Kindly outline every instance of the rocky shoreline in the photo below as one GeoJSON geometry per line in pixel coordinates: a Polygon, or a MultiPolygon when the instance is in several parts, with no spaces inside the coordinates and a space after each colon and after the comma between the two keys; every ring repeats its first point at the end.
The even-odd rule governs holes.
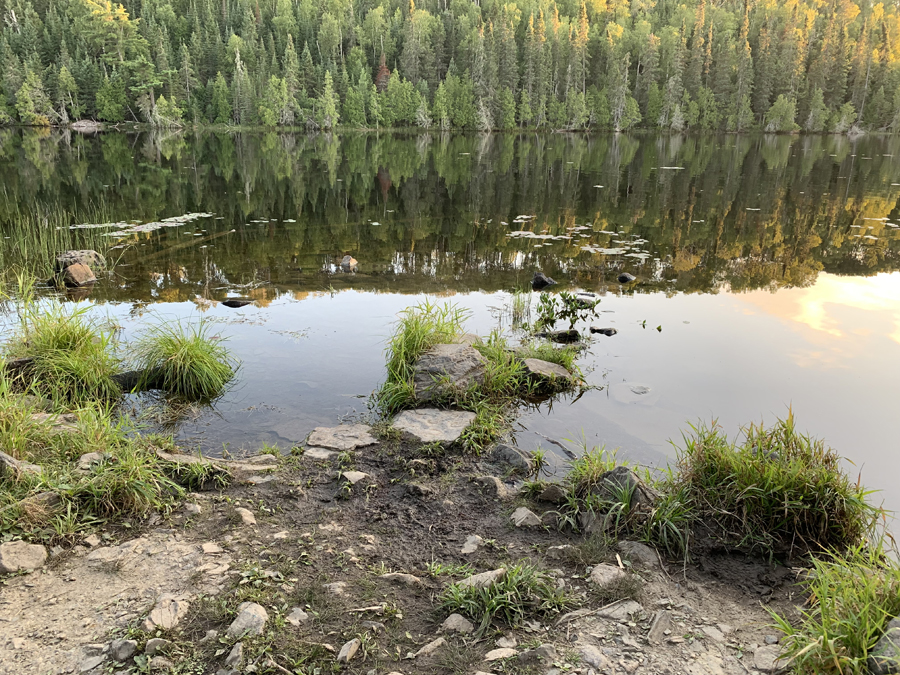
{"type": "MultiPolygon", "coordinates": [[[[241,673],[420,673],[639,674],[734,675],[778,672],[779,638],[766,607],[791,616],[805,597],[796,583],[796,571],[740,555],[711,550],[690,564],[667,560],[658,552],[638,542],[610,542],[556,527],[551,495],[525,498],[514,448],[477,457],[458,453],[446,442],[356,425],[314,430],[304,448],[289,456],[262,455],[216,466],[235,478],[227,488],[195,493],[176,511],[116,524],[68,549],[30,548],[24,569],[0,581],[0,674],[171,672],[234,675],[241,673]],[[514,629],[496,621],[482,630],[466,617],[441,607],[441,596],[452,582],[489,585],[523,562],[535,566],[578,603],[572,610],[527,619],[514,629]]],[[[0,561],[14,570],[11,543],[0,546],[0,561]]],[[[167,461],[197,462],[193,456],[168,454],[167,461]]]]}

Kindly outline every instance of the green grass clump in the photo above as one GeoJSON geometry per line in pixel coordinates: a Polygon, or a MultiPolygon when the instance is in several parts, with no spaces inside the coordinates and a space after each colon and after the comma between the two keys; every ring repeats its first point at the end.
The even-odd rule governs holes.
{"type": "Polygon", "coordinates": [[[900,613],[900,568],[896,560],[885,555],[880,547],[857,546],[839,555],[829,555],[812,561],[812,568],[805,576],[810,608],[801,611],[801,618],[796,624],[770,610],[777,626],[786,636],[781,642],[794,673],[863,675],[869,672],[866,662],[867,656],[883,633],[888,622],[900,613]]]}
{"type": "Polygon", "coordinates": [[[62,403],[79,405],[94,401],[110,402],[121,396],[121,390],[112,377],[118,371],[119,362],[112,353],[113,333],[102,329],[86,316],[86,308],[69,311],[57,302],[38,303],[26,297],[19,306],[20,318],[20,331],[5,345],[5,355],[9,358],[32,357],[33,362],[24,373],[20,386],[30,386],[35,393],[62,403]]]}
{"type": "Polygon", "coordinates": [[[235,374],[237,365],[222,344],[211,339],[209,335],[209,324],[202,321],[197,326],[188,326],[177,321],[151,328],[139,339],[134,347],[136,359],[143,373],[139,388],[150,387],[160,388],[180,398],[192,401],[208,401],[219,397],[235,374]]]}
{"type": "Polygon", "coordinates": [[[447,587],[440,598],[442,609],[451,612],[458,612],[468,617],[479,626],[478,636],[494,623],[515,627],[529,619],[538,618],[547,619],[575,606],[575,600],[568,592],[557,588],[555,580],[546,573],[524,562],[509,567],[503,577],[487,588],[477,588],[454,583],[447,587]]]}
{"type": "Polygon", "coordinates": [[[795,428],[793,415],[769,428],[754,424],[746,427],[742,444],[730,443],[717,425],[693,427],[693,435],[685,437],[685,447],[679,452],[678,471],[664,489],[670,493],[680,492],[696,524],[720,544],[767,555],[801,556],[822,551],[843,551],[863,543],[871,532],[882,511],[866,502],[870,493],[842,471],[840,456],[822,442],[800,433],[795,428]]]}

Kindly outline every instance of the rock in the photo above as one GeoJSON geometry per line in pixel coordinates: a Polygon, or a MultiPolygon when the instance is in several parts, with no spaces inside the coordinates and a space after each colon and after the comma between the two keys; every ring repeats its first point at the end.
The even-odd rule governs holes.
{"type": "Polygon", "coordinates": [[[162,656],[156,656],[151,658],[148,664],[149,671],[162,671],[171,669],[175,667],[175,663],[172,661],[162,656]]]}
{"type": "Polygon", "coordinates": [[[195,503],[191,503],[189,502],[184,504],[182,508],[182,512],[187,516],[194,516],[202,514],[202,507],[195,503]]]}
{"type": "Polygon", "coordinates": [[[111,659],[120,662],[125,662],[135,654],[137,650],[137,643],[135,640],[121,639],[117,639],[110,642],[108,653],[111,659]]]}
{"type": "Polygon", "coordinates": [[[358,267],[358,261],[350,255],[345,255],[341,261],[341,266],[342,270],[346,272],[351,271],[356,271],[358,267]]]}
{"type": "Polygon", "coordinates": [[[252,299],[244,298],[230,298],[222,301],[222,305],[229,308],[241,308],[253,304],[254,301],[252,299]]]}
{"type": "Polygon", "coordinates": [[[360,424],[344,425],[332,428],[322,427],[315,428],[308,438],[308,444],[313,446],[340,451],[349,451],[362,447],[377,444],[377,439],[372,435],[370,426],[360,424]]]}
{"type": "Polygon", "coordinates": [[[518,652],[514,649],[508,648],[497,648],[486,653],[483,661],[490,662],[513,657],[517,655],[518,652]]]}
{"type": "Polygon", "coordinates": [[[95,452],[89,452],[91,453],[86,453],[80,456],[77,462],[77,470],[83,472],[89,472],[92,466],[105,460],[107,456],[103,453],[95,452]]]}
{"type": "Polygon", "coordinates": [[[151,657],[157,654],[166,653],[173,647],[173,643],[167,639],[159,638],[152,638],[145,643],[144,654],[151,657]]]}
{"type": "Polygon", "coordinates": [[[666,610],[661,610],[656,612],[650,626],[648,634],[648,640],[650,644],[659,644],[663,642],[666,637],[665,631],[672,629],[672,613],[666,610]]]}
{"type": "Polygon", "coordinates": [[[557,659],[557,655],[554,644],[543,644],[536,648],[519,653],[518,660],[522,663],[528,665],[533,665],[550,664],[557,659]]]}
{"type": "Polygon", "coordinates": [[[575,547],[571,545],[558,545],[549,547],[546,549],[545,553],[548,558],[556,560],[567,559],[575,549],[575,547]]]}
{"type": "Polygon", "coordinates": [[[62,274],[62,281],[66,286],[76,288],[95,283],[97,279],[90,267],[82,264],[74,264],[65,268],[62,274]]]}
{"type": "Polygon", "coordinates": [[[478,535],[469,535],[466,539],[461,550],[461,554],[466,555],[476,552],[479,547],[483,542],[483,538],[478,535]]]}
{"type": "Polygon", "coordinates": [[[22,541],[10,541],[0,545],[0,573],[13,573],[28,570],[40,569],[47,561],[48,555],[46,548],[41,545],[32,544],[22,541]]]}
{"type": "Polygon", "coordinates": [[[451,443],[459,439],[462,433],[474,420],[476,415],[472,412],[441,410],[430,408],[424,408],[413,410],[407,410],[399,414],[393,421],[393,426],[398,429],[411,435],[418,440],[424,443],[436,442],[451,443]]]}
{"type": "Polygon", "coordinates": [[[294,607],[286,617],[287,622],[293,626],[298,627],[309,620],[309,614],[299,607],[294,607]]]}
{"type": "Polygon", "coordinates": [[[634,281],[636,278],[635,276],[629,273],[620,273],[617,278],[618,282],[622,284],[626,284],[634,281]]]}
{"type": "Polygon", "coordinates": [[[900,672],[900,616],[891,620],[887,625],[884,633],[869,653],[867,664],[872,675],[892,675],[900,672]]]}
{"type": "Polygon", "coordinates": [[[257,524],[254,514],[247,509],[242,507],[238,507],[234,509],[236,514],[240,517],[243,524],[249,526],[253,526],[257,524]]]}
{"type": "Polygon", "coordinates": [[[355,485],[362,480],[369,477],[369,474],[363,472],[357,471],[346,471],[341,473],[342,477],[346,480],[352,485],[355,485]]]}
{"type": "Polygon", "coordinates": [[[495,570],[485,572],[473,575],[459,582],[458,585],[463,588],[468,587],[479,589],[489,588],[506,576],[506,568],[500,568],[495,570]]]}
{"type": "Polygon", "coordinates": [[[342,646],[337,657],[337,662],[345,664],[354,658],[361,645],[361,639],[355,638],[346,643],[342,646]]]}
{"type": "Polygon", "coordinates": [[[765,644],[770,645],[774,645],[779,643],[779,637],[776,635],[765,635],[764,640],[765,644]]]}
{"type": "Polygon", "coordinates": [[[156,601],[154,607],[142,625],[143,630],[147,631],[151,631],[157,628],[170,629],[174,628],[187,613],[189,609],[190,603],[183,598],[167,593],[159,596],[156,601]]]}
{"type": "Polygon", "coordinates": [[[0,477],[5,477],[6,475],[19,476],[23,474],[36,474],[41,472],[40,466],[17,459],[1,451],[0,452],[0,477]]]}
{"type": "Polygon", "coordinates": [[[627,541],[619,541],[617,545],[618,549],[626,560],[645,568],[659,568],[659,559],[656,551],[648,545],[639,542],[627,541]]]}
{"type": "Polygon", "coordinates": [[[543,383],[548,381],[553,382],[557,380],[562,380],[564,384],[573,380],[572,376],[570,372],[561,365],[538,359],[528,358],[523,361],[525,368],[530,379],[537,382],[543,383]]]}
{"type": "Polygon", "coordinates": [[[369,630],[376,634],[385,631],[386,627],[384,623],[373,621],[367,620],[360,622],[361,627],[367,630],[369,630]]]}
{"type": "Polygon", "coordinates": [[[484,358],[478,350],[466,344],[438,344],[420,356],[414,367],[413,381],[416,401],[426,402],[449,393],[460,392],[481,384],[484,378],[485,366],[484,358]]]}
{"type": "Polygon", "coordinates": [[[541,526],[541,519],[534,513],[526,507],[519,507],[512,513],[510,520],[515,526],[520,528],[525,527],[537,527],[541,526]]]}
{"type": "Polygon", "coordinates": [[[555,483],[551,483],[544,488],[544,489],[537,498],[540,501],[550,503],[556,505],[564,504],[567,500],[568,496],[568,492],[559,484],[555,483]]]}
{"type": "Polygon", "coordinates": [[[227,635],[232,638],[238,638],[246,636],[256,636],[262,634],[266,623],[268,619],[268,615],[265,609],[260,604],[249,602],[244,602],[239,605],[238,610],[238,614],[227,630],[227,635]]]}
{"type": "Polygon", "coordinates": [[[101,123],[93,120],[79,120],[70,124],[69,127],[73,131],[84,134],[95,134],[102,130],[105,126],[101,123]]]}
{"type": "Polygon", "coordinates": [[[223,550],[217,543],[213,542],[206,542],[201,545],[201,549],[204,554],[209,555],[215,555],[223,552],[223,550]]]}
{"type": "Polygon", "coordinates": [[[511,445],[501,443],[494,446],[490,453],[490,458],[494,462],[508,465],[517,471],[527,473],[531,471],[532,467],[531,457],[529,453],[511,445]]]}
{"type": "Polygon", "coordinates": [[[446,638],[440,637],[430,642],[424,646],[414,654],[414,658],[426,657],[432,654],[447,643],[446,638]]]}
{"type": "Polygon", "coordinates": [[[587,665],[602,673],[611,672],[611,664],[608,658],[597,647],[590,645],[578,645],[576,650],[580,657],[582,662],[587,665]]]}
{"type": "Polygon", "coordinates": [[[386,574],[382,574],[380,578],[389,581],[409,586],[422,586],[422,580],[418,577],[411,574],[401,573],[388,573],[386,574]]]}
{"type": "Polygon", "coordinates": [[[474,625],[464,617],[457,613],[453,613],[444,621],[439,630],[439,632],[452,632],[466,635],[472,633],[474,630],[474,625]]]}
{"type": "Polygon", "coordinates": [[[333,582],[331,583],[323,584],[323,587],[328,594],[339,596],[345,595],[346,588],[347,586],[346,582],[333,582]]]}
{"type": "Polygon", "coordinates": [[[87,673],[93,670],[102,664],[105,660],[105,655],[101,654],[99,655],[91,656],[84,659],[79,663],[78,670],[82,673],[87,673]]]}
{"type": "Polygon", "coordinates": [[[601,334],[610,337],[616,335],[618,331],[616,328],[608,327],[602,327],[591,326],[589,331],[593,334],[601,334]]]}
{"type": "Polygon", "coordinates": [[[564,330],[536,333],[535,336],[540,338],[549,339],[555,342],[564,344],[578,342],[581,336],[577,330],[573,329],[564,330]]]}
{"type": "Polygon", "coordinates": [[[557,284],[552,278],[548,277],[542,272],[535,272],[532,281],[532,290],[539,291],[549,286],[557,284]]]}
{"type": "Polygon", "coordinates": [[[598,617],[620,622],[632,620],[632,617],[643,613],[643,607],[638,603],[632,600],[620,600],[596,611],[598,617]]]}
{"type": "Polygon", "coordinates": [[[606,564],[598,564],[592,569],[590,578],[592,582],[596,584],[602,589],[607,589],[612,586],[623,581],[626,577],[626,573],[621,568],[606,564]]]}
{"type": "Polygon", "coordinates": [[[304,458],[308,458],[316,460],[332,460],[337,454],[335,451],[322,448],[308,446],[304,448],[303,455],[304,458]]]}
{"type": "Polygon", "coordinates": [[[478,485],[480,490],[490,497],[496,499],[505,499],[509,496],[509,492],[502,482],[496,476],[478,476],[473,481],[478,485]]]}
{"type": "Polygon", "coordinates": [[[496,646],[503,648],[514,648],[518,645],[516,638],[512,636],[502,636],[496,640],[496,646]]]}
{"type": "Polygon", "coordinates": [[[55,271],[60,272],[73,265],[78,264],[93,268],[102,269],[106,267],[106,260],[102,255],[93,250],[71,250],[57,255],[55,263],[55,271]]]}
{"type": "Polygon", "coordinates": [[[235,668],[239,669],[241,667],[243,660],[243,645],[241,642],[237,642],[233,647],[225,661],[225,666],[228,668],[235,668]]]}
{"type": "Polygon", "coordinates": [[[631,494],[631,510],[632,514],[639,511],[649,512],[658,497],[655,491],[645,484],[635,473],[625,466],[618,466],[613,469],[601,475],[592,491],[605,500],[614,501],[617,494],[624,492],[631,494]]]}
{"type": "Polygon", "coordinates": [[[701,630],[705,635],[711,639],[716,642],[725,642],[725,635],[717,628],[713,626],[702,626],[701,630]]]}
{"type": "MultiPolygon", "coordinates": [[[[753,666],[758,670],[767,673],[779,672],[787,667],[787,661],[781,658],[781,646],[773,645],[759,647],[755,652],[753,658],[753,666]]],[[[897,672],[892,670],[882,671],[888,673],[897,672]]]]}

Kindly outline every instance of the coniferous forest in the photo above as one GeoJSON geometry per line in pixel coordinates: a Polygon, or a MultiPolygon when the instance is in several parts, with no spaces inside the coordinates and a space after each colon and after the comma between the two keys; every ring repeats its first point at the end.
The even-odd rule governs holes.
{"type": "Polygon", "coordinates": [[[160,126],[209,125],[379,128],[609,130],[629,129],[852,133],[900,130],[900,5],[866,0],[558,0],[324,0],[128,0],[120,5],[106,0],[0,0],[3,27],[0,36],[0,123],[43,126],[90,119],[111,123],[136,122],[160,126]]]}

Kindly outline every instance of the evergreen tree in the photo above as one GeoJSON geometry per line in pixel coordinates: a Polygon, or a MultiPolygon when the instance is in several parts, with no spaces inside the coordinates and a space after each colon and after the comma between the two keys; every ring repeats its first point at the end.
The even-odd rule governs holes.
{"type": "Polygon", "coordinates": [[[338,97],[334,89],[332,76],[330,72],[326,70],[323,91],[317,103],[317,123],[323,129],[329,130],[337,126],[340,118],[338,110],[339,102],[338,97]]]}

